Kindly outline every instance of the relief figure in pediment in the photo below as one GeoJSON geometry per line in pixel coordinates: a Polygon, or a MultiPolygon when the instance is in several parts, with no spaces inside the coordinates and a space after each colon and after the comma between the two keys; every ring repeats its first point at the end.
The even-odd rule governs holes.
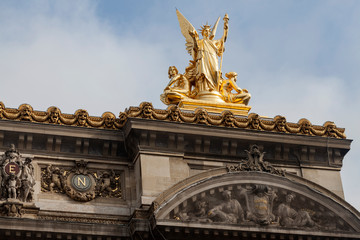
{"type": "Polygon", "coordinates": [[[277,213],[279,217],[279,222],[281,226],[292,227],[305,227],[303,226],[311,227],[316,226],[314,222],[307,211],[303,210],[296,211],[295,209],[291,207],[291,203],[295,197],[295,195],[291,193],[287,195],[286,194],[286,198],[285,203],[281,203],[278,208],[277,213]]]}
{"type": "Polygon", "coordinates": [[[215,222],[236,223],[244,221],[244,212],[238,200],[232,198],[232,194],[230,190],[225,190],[222,195],[223,197],[223,202],[213,208],[208,212],[208,216],[215,222]]]}

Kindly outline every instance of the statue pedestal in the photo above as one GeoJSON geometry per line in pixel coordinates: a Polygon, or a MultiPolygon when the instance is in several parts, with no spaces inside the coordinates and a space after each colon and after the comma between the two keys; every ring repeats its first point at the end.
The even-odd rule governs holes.
{"type": "Polygon", "coordinates": [[[203,108],[209,112],[214,113],[220,113],[226,110],[227,110],[231,111],[234,115],[238,115],[247,116],[249,112],[251,109],[251,107],[244,104],[227,103],[223,102],[213,102],[202,100],[191,99],[187,99],[179,102],[178,105],[180,109],[193,111],[197,108],[203,108]]]}

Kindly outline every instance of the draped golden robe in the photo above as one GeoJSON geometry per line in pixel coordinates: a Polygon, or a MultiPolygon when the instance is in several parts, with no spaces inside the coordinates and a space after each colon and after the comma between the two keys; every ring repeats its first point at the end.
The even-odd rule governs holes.
{"type": "Polygon", "coordinates": [[[221,40],[200,39],[197,43],[198,47],[198,50],[196,54],[196,84],[199,91],[211,91],[215,90],[218,91],[217,86],[218,73],[219,69],[218,64],[219,49],[221,48],[221,40]]]}

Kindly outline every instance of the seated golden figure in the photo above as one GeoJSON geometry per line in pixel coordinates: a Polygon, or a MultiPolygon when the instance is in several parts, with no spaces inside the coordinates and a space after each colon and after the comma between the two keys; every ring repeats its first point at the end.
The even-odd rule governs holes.
{"type": "Polygon", "coordinates": [[[225,102],[234,103],[242,103],[246,105],[247,105],[251,97],[251,96],[247,89],[242,89],[236,84],[237,74],[236,72],[230,72],[225,74],[225,76],[229,79],[223,79],[221,84],[220,87],[220,94],[222,95],[225,102]],[[237,93],[233,93],[234,90],[237,93]]]}
{"type": "Polygon", "coordinates": [[[190,86],[189,82],[184,75],[178,73],[178,69],[174,66],[170,66],[168,72],[168,73],[170,80],[163,93],[160,98],[163,103],[168,104],[176,104],[183,99],[187,98],[189,96],[190,90],[190,86]]]}

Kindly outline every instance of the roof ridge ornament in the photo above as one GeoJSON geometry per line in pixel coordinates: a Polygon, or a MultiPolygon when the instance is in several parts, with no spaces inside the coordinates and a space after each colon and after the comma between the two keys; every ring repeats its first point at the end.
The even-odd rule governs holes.
{"type": "Polygon", "coordinates": [[[253,145],[250,147],[250,151],[246,150],[245,151],[247,154],[247,159],[245,160],[239,161],[241,162],[237,165],[228,165],[227,168],[228,172],[232,172],[251,171],[255,171],[266,172],[272,174],[281,176],[285,176],[285,171],[281,169],[278,169],[272,166],[269,162],[265,161],[264,160],[264,156],[266,152],[262,152],[260,151],[258,146],[257,145],[253,145]]]}

